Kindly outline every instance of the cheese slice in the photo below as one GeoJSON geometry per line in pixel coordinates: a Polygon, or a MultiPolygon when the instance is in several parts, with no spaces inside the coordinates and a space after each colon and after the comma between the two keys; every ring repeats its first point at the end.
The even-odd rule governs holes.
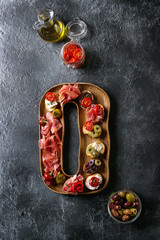
{"type": "Polygon", "coordinates": [[[53,111],[53,110],[58,104],[59,103],[55,100],[51,102],[46,99],[45,100],[45,106],[48,112],[49,111],[53,111]]]}

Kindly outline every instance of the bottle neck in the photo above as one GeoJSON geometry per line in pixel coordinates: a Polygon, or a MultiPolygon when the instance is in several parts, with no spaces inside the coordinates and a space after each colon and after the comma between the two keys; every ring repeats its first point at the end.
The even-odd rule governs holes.
{"type": "Polygon", "coordinates": [[[54,22],[53,19],[46,19],[44,22],[44,27],[47,28],[53,26],[54,22]]]}

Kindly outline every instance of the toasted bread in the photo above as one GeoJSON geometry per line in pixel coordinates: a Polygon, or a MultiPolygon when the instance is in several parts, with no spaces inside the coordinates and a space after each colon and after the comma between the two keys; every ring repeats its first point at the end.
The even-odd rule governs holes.
{"type": "Polygon", "coordinates": [[[98,159],[92,159],[90,160],[94,161],[94,165],[90,166],[89,163],[90,161],[84,164],[83,167],[83,171],[87,174],[91,174],[95,173],[100,170],[100,169],[102,165],[101,161],[99,160],[101,159],[96,158],[98,159]],[[100,166],[96,165],[96,161],[99,161],[100,163],[100,165],[98,165],[100,166]],[[87,166],[88,163],[89,166],[87,166]]]}
{"type": "Polygon", "coordinates": [[[104,154],[105,150],[105,146],[102,142],[98,141],[93,143],[92,143],[87,146],[86,151],[86,155],[92,158],[94,158],[93,154],[88,152],[87,149],[90,147],[94,147],[95,144],[97,144],[101,146],[101,147],[100,151],[97,151],[101,154],[104,154]]]}
{"type": "Polygon", "coordinates": [[[101,184],[102,184],[103,180],[103,178],[101,174],[98,173],[94,173],[96,174],[91,175],[86,178],[85,183],[86,187],[90,190],[94,190],[98,189],[101,184]],[[99,185],[96,187],[92,187],[89,183],[89,182],[92,177],[97,177],[99,180],[99,185]]]}

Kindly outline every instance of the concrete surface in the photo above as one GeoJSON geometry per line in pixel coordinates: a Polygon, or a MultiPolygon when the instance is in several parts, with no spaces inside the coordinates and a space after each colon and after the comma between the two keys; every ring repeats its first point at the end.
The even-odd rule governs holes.
{"type": "Polygon", "coordinates": [[[120,239],[135,240],[139,239],[154,240],[159,239],[160,231],[160,177],[159,173],[160,169],[160,68],[159,60],[160,56],[160,1],[152,0],[134,1],[128,0],[79,0],[75,1],[71,0],[51,1],[39,0],[0,0],[1,9],[0,40],[1,53],[0,58],[1,102],[1,164],[0,168],[1,200],[0,239],[5,240],[21,239],[26,240],[42,239],[53,240],[82,240],[99,239],[116,240],[120,239]],[[110,130],[111,140],[110,173],[110,182],[105,191],[95,196],[63,196],[52,192],[46,188],[41,179],[39,167],[38,134],[38,108],[40,99],[46,90],[56,84],[64,82],[87,82],[95,84],[101,87],[109,94],[111,101],[110,130]],[[68,71],[61,61],[60,52],[64,42],[55,44],[44,42],[32,28],[38,11],[50,7],[66,23],[75,17],[79,17],[88,25],[88,35],[81,41],[86,51],[86,61],[82,69],[68,71]],[[142,199],[143,207],[143,213],[137,222],[127,225],[119,225],[110,218],[107,209],[107,201],[110,193],[123,187],[128,187],[135,191],[142,199]]]}

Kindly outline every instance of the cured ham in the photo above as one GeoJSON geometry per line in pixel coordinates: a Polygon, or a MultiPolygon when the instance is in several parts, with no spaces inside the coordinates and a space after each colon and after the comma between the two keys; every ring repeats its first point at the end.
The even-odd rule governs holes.
{"type": "Polygon", "coordinates": [[[47,136],[51,128],[51,124],[49,123],[48,122],[45,126],[41,126],[41,132],[43,136],[47,136]]]}
{"type": "Polygon", "coordinates": [[[78,87],[78,84],[77,83],[72,86],[70,84],[64,85],[63,86],[59,91],[59,100],[61,107],[64,106],[65,103],[69,102],[69,101],[77,98],[81,93],[78,87]]]}
{"type": "Polygon", "coordinates": [[[46,139],[44,135],[42,138],[42,139],[39,140],[39,148],[42,149],[45,147],[46,139]]]}
{"type": "Polygon", "coordinates": [[[57,175],[57,174],[61,169],[60,156],[61,158],[61,150],[62,142],[60,138],[62,125],[59,120],[53,117],[52,113],[48,112],[47,112],[46,116],[43,116],[43,117],[47,122],[48,123],[44,126],[41,126],[41,129],[42,137],[39,141],[39,148],[42,149],[42,161],[45,168],[45,172],[53,173],[53,175],[54,179],[57,175]]]}
{"type": "Polygon", "coordinates": [[[46,117],[46,118],[48,122],[49,125],[50,123],[50,129],[52,134],[53,134],[59,130],[61,127],[62,129],[62,125],[58,119],[54,118],[51,112],[47,112],[46,117]]]}
{"type": "Polygon", "coordinates": [[[54,133],[60,131],[58,130],[62,128],[62,125],[58,119],[54,118],[51,112],[47,112],[46,117],[47,118],[45,118],[48,123],[44,126],[41,126],[41,132],[43,136],[47,136],[51,129],[51,133],[54,134],[54,133]]]}
{"type": "Polygon", "coordinates": [[[54,176],[56,176],[60,167],[60,163],[61,149],[61,145],[62,143],[60,139],[55,136],[57,135],[53,135],[51,136],[46,138],[45,143],[46,144],[42,144],[43,148],[42,156],[42,160],[45,167],[45,171],[47,172],[51,172],[54,171],[54,176]]]}
{"type": "Polygon", "coordinates": [[[104,110],[103,113],[100,115],[95,114],[95,111],[94,110],[96,105],[94,104],[91,105],[91,106],[86,109],[86,115],[88,120],[86,121],[90,121],[94,123],[98,122],[103,120],[104,116],[104,110]]]}

